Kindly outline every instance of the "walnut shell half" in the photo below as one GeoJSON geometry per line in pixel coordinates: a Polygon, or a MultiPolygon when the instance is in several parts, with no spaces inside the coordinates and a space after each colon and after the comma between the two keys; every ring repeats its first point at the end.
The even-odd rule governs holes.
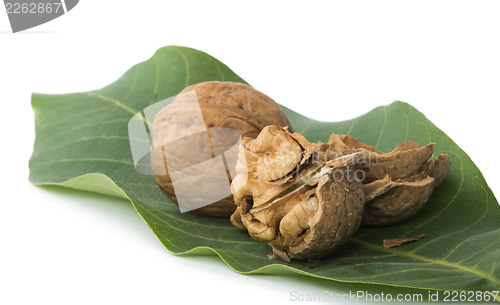
{"type": "MultiPolygon", "coordinates": [[[[151,160],[156,181],[164,194],[174,202],[178,203],[172,180],[167,168],[167,163],[170,168],[184,169],[194,164],[199,164],[222,155],[229,149],[233,148],[238,140],[246,137],[255,138],[265,126],[270,125],[292,128],[288,119],[279,105],[266,95],[245,84],[230,82],[211,81],[192,85],[182,90],[172,103],[157,113],[152,126],[153,142],[151,149],[151,160]],[[197,103],[193,103],[193,91],[196,95],[197,103]],[[236,136],[228,131],[236,130],[236,136]]],[[[220,183],[229,185],[230,181],[233,177],[235,160],[229,160],[226,153],[224,161],[227,172],[227,177],[219,175],[218,178],[206,179],[214,169],[206,167],[204,174],[193,174],[186,179],[185,184],[196,185],[201,197],[211,196],[213,186],[220,183]]],[[[209,205],[193,210],[197,214],[222,217],[229,217],[236,207],[231,194],[224,198],[216,201],[209,205]]]]}
{"type": "Polygon", "coordinates": [[[443,153],[434,159],[428,160],[432,157],[434,143],[422,147],[411,140],[400,144],[392,152],[383,153],[368,145],[364,144],[349,136],[337,134],[331,134],[328,144],[319,144],[320,149],[324,151],[330,158],[355,152],[361,153],[362,157],[357,168],[363,170],[364,175],[362,181],[364,190],[366,194],[366,203],[363,216],[363,224],[375,226],[387,225],[399,222],[414,215],[426,204],[434,189],[443,181],[450,169],[451,163],[447,154],[443,153]]]}

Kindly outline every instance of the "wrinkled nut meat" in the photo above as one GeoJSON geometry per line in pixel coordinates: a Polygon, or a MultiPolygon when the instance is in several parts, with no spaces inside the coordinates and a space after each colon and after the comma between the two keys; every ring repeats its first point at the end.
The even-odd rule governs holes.
{"type": "Polygon", "coordinates": [[[266,126],[256,139],[245,138],[241,144],[236,170],[237,175],[231,186],[237,208],[230,219],[235,227],[248,231],[251,237],[272,246],[274,255],[286,261],[293,259],[312,260],[331,253],[355,233],[361,222],[366,225],[386,225],[401,221],[413,215],[425,205],[435,187],[443,181],[451,166],[448,156],[444,153],[431,160],[433,144],[421,147],[414,142],[409,141],[401,144],[389,153],[383,153],[347,135],[332,134],[328,142],[312,144],[299,134],[290,132],[285,128],[266,126]]]}
{"type": "Polygon", "coordinates": [[[275,255],[286,261],[293,259],[316,259],[330,253],[341,245],[356,232],[361,222],[364,204],[364,194],[361,183],[354,179],[337,180],[334,176],[329,174],[334,170],[343,174],[354,165],[355,155],[347,156],[327,161],[321,156],[322,152],[315,151],[315,145],[311,144],[302,136],[274,126],[266,126],[256,139],[245,138],[242,143],[236,169],[237,174],[231,186],[237,208],[230,221],[238,228],[246,230],[256,240],[269,243],[272,247],[275,255]],[[319,162],[309,162],[314,159],[319,162]]]}
{"type": "MultiPolygon", "coordinates": [[[[234,136],[220,136],[216,142],[211,135],[219,130],[236,130],[242,138],[249,137],[254,139],[265,126],[270,125],[292,128],[290,123],[279,105],[266,95],[245,84],[229,82],[220,82],[214,81],[196,84],[188,87],[181,91],[172,104],[168,105],[157,114],[152,127],[153,140],[151,152],[151,159],[153,170],[156,174],[155,178],[163,193],[174,202],[178,203],[166,163],[165,150],[169,149],[169,166],[176,168],[186,168],[189,164],[200,163],[225,151],[236,143],[234,136]],[[201,110],[206,129],[203,133],[198,126],[192,122],[193,113],[201,110]],[[192,99],[182,94],[195,91],[198,102],[193,104],[192,99]],[[191,135],[183,140],[171,139],[172,135],[191,135]],[[209,140],[210,146],[202,145],[209,140]],[[170,142],[176,145],[164,145],[170,142]]],[[[236,207],[231,195],[212,204],[192,211],[202,215],[224,217],[229,217],[236,207]]],[[[212,185],[216,185],[219,181],[201,181],[200,176],[195,173],[188,178],[200,181],[190,181],[192,185],[198,185],[201,189],[196,191],[202,194],[211,192],[212,185]]]]}

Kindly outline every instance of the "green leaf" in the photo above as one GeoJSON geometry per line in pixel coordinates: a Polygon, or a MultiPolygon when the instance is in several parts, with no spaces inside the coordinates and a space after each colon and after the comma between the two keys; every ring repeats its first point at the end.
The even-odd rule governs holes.
{"type": "Polygon", "coordinates": [[[30,164],[30,179],[35,185],[52,184],[128,198],[167,249],[176,254],[193,253],[211,255],[216,254],[235,270],[244,273],[267,273],[272,274],[295,273],[337,281],[370,283],[431,289],[500,290],[500,207],[480,172],[467,155],[448,137],[417,110],[406,103],[395,102],[388,106],[379,107],[356,119],[334,123],[317,122],[285,108],[295,129],[311,141],[326,140],[332,131],[351,135],[383,151],[389,151],[403,141],[413,140],[422,145],[435,142],[435,152],[447,151],[452,162],[452,168],[447,178],[435,192],[423,210],[403,223],[381,228],[362,227],[354,237],[336,253],[318,262],[299,262],[288,263],[267,259],[270,246],[253,241],[248,235],[234,228],[227,219],[214,219],[182,212],[161,193],[152,176],[140,174],[135,170],[130,151],[127,124],[132,116],[153,103],[175,95],[188,85],[211,80],[245,82],[226,66],[207,54],[188,48],[170,46],[158,50],[152,58],[133,67],[114,83],[102,89],[89,92],[60,95],[33,94],[32,101],[36,122],[36,140],[30,164]],[[427,238],[395,248],[383,249],[382,239],[416,235],[420,233],[428,234],[427,238]]]}

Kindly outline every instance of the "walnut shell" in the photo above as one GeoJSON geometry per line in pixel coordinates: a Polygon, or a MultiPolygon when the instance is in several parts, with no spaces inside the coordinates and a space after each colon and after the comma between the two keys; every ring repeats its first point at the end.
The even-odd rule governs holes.
{"type": "MultiPolygon", "coordinates": [[[[168,198],[177,204],[177,199],[167,167],[167,159],[170,166],[183,169],[218,156],[235,146],[240,136],[242,139],[246,137],[255,138],[265,126],[270,125],[292,128],[288,119],[279,105],[266,95],[247,85],[239,83],[211,81],[192,85],[181,91],[172,103],[157,113],[152,127],[153,141],[151,152],[151,161],[157,184],[168,198]],[[193,103],[193,95],[188,94],[195,92],[198,103],[193,103]],[[200,128],[200,120],[204,121],[204,127],[200,128]],[[226,134],[214,137],[217,132],[226,134]],[[228,131],[236,130],[236,136],[228,131]],[[164,143],[175,143],[168,146],[164,143]]],[[[193,210],[196,214],[221,217],[229,217],[236,207],[232,195],[230,195],[209,205],[193,210]]],[[[210,196],[211,186],[221,183],[229,183],[225,177],[210,179],[198,180],[214,169],[206,168],[205,175],[190,175],[190,184],[199,186],[199,192],[205,196],[210,196]]],[[[235,160],[229,160],[225,161],[228,177],[233,178],[235,160]]]]}
{"type": "Polygon", "coordinates": [[[269,243],[273,248],[273,253],[286,261],[293,259],[308,260],[318,259],[333,252],[347,241],[358,229],[361,223],[364,206],[364,194],[360,183],[354,180],[350,181],[346,179],[341,180],[333,179],[331,175],[325,175],[310,185],[314,187],[314,193],[304,198],[287,213],[280,222],[278,237],[269,243]]]}
{"type": "MultiPolygon", "coordinates": [[[[399,178],[393,178],[389,179],[389,175],[384,178],[363,186],[368,197],[363,217],[363,224],[375,226],[387,225],[399,222],[412,216],[418,212],[427,202],[432,194],[433,190],[443,181],[450,169],[451,163],[447,154],[443,153],[431,160],[424,160],[422,166],[418,172],[406,171],[407,168],[400,167],[399,178]],[[385,179],[390,181],[391,187],[383,186],[384,191],[376,190],[369,193],[366,189],[370,184],[374,184],[385,179]],[[372,195],[374,192],[379,194],[372,195]],[[402,174],[406,172],[406,175],[402,174]]],[[[432,145],[405,151],[409,158],[420,155],[419,150],[428,148],[432,156],[432,145]]]]}
{"type": "Polygon", "coordinates": [[[317,151],[311,150],[315,145],[310,144],[305,138],[297,134],[290,134],[287,129],[279,129],[274,126],[266,126],[255,140],[245,139],[242,144],[237,166],[237,175],[231,186],[237,208],[230,221],[238,228],[248,231],[251,237],[261,242],[266,242],[272,246],[274,254],[285,261],[293,259],[307,260],[320,258],[334,251],[356,232],[361,222],[364,204],[364,194],[360,182],[354,179],[336,179],[332,173],[334,169],[341,172],[343,177],[347,177],[347,169],[353,166],[342,158],[325,162],[317,151]],[[268,170],[264,174],[261,168],[264,163],[268,170]]]}
{"type": "Polygon", "coordinates": [[[434,143],[421,147],[414,142],[404,142],[389,153],[384,153],[347,135],[332,134],[328,143],[311,144],[302,136],[296,133],[291,134],[287,129],[267,125],[256,139],[244,139],[240,148],[236,169],[236,176],[231,186],[237,208],[231,217],[231,221],[235,227],[247,231],[254,240],[270,244],[276,256],[286,261],[293,259],[311,260],[320,258],[334,251],[355,233],[361,223],[368,225],[385,225],[401,221],[413,215],[423,207],[430,197],[434,188],[443,181],[451,166],[448,156],[444,153],[431,160],[434,143]]]}
{"type": "Polygon", "coordinates": [[[443,181],[450,169],[451,165],[448,155],[444,153],[429,161],[433,153],[433,143],[422,147],[412,141],[405,142],[399,145],[391,152],[383,153],[368,145],[364,144],[349,136],[337,134],[331,134],[328,144],[318,144],[320,149],[330,158],[355,152],[363,153],[357,168],[363,170],[364,176],[362,180],[364,190],[366,194],[366,203],[363,216],[363,224],[375,226],[387,225],[399,222],[414,215],[426,204],[434,189],[443,181]]]}

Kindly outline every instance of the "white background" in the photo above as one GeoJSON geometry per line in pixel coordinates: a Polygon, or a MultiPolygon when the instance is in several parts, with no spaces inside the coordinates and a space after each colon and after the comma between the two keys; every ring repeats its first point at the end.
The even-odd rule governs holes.
{"type": "Polygon", "coordinates": [[[97,89],[114,81],[131,66],[148,58],[159,48],[166,45],[188,46],[207,52],[222,61],[252,85],[293,110],[319,120],[335,121],[349,119],[396,100],[408,102],[421,111],[470,155],[482,172],[496,196],[500,195],[498,172],[498,104],[500,100],[500,1],[311,1],[307,3],[290,1],[114,1],[82,0],[72,11],[56,20],[24,32],[11,34],[6,13],[0,13],[0,101],[3,111],[0,121],[1,144],[0,275],[0,304],[171,304],[175,301],[195,304],[216,301],[221,304],[272,304],[305,303],[290,301],[291,292],[321,294],[324,290],[342,293],[361,290],[377,293],[428,292],[407,289],[333,282],[294,277],[253,275],[247,276],[236,273],[215,257],[180,257],[170,254],[160,243],[127,201],[57,188],[34,187],[28,181],[28,163],[35,135],[30,93],[68,93],[97,89]]]}

